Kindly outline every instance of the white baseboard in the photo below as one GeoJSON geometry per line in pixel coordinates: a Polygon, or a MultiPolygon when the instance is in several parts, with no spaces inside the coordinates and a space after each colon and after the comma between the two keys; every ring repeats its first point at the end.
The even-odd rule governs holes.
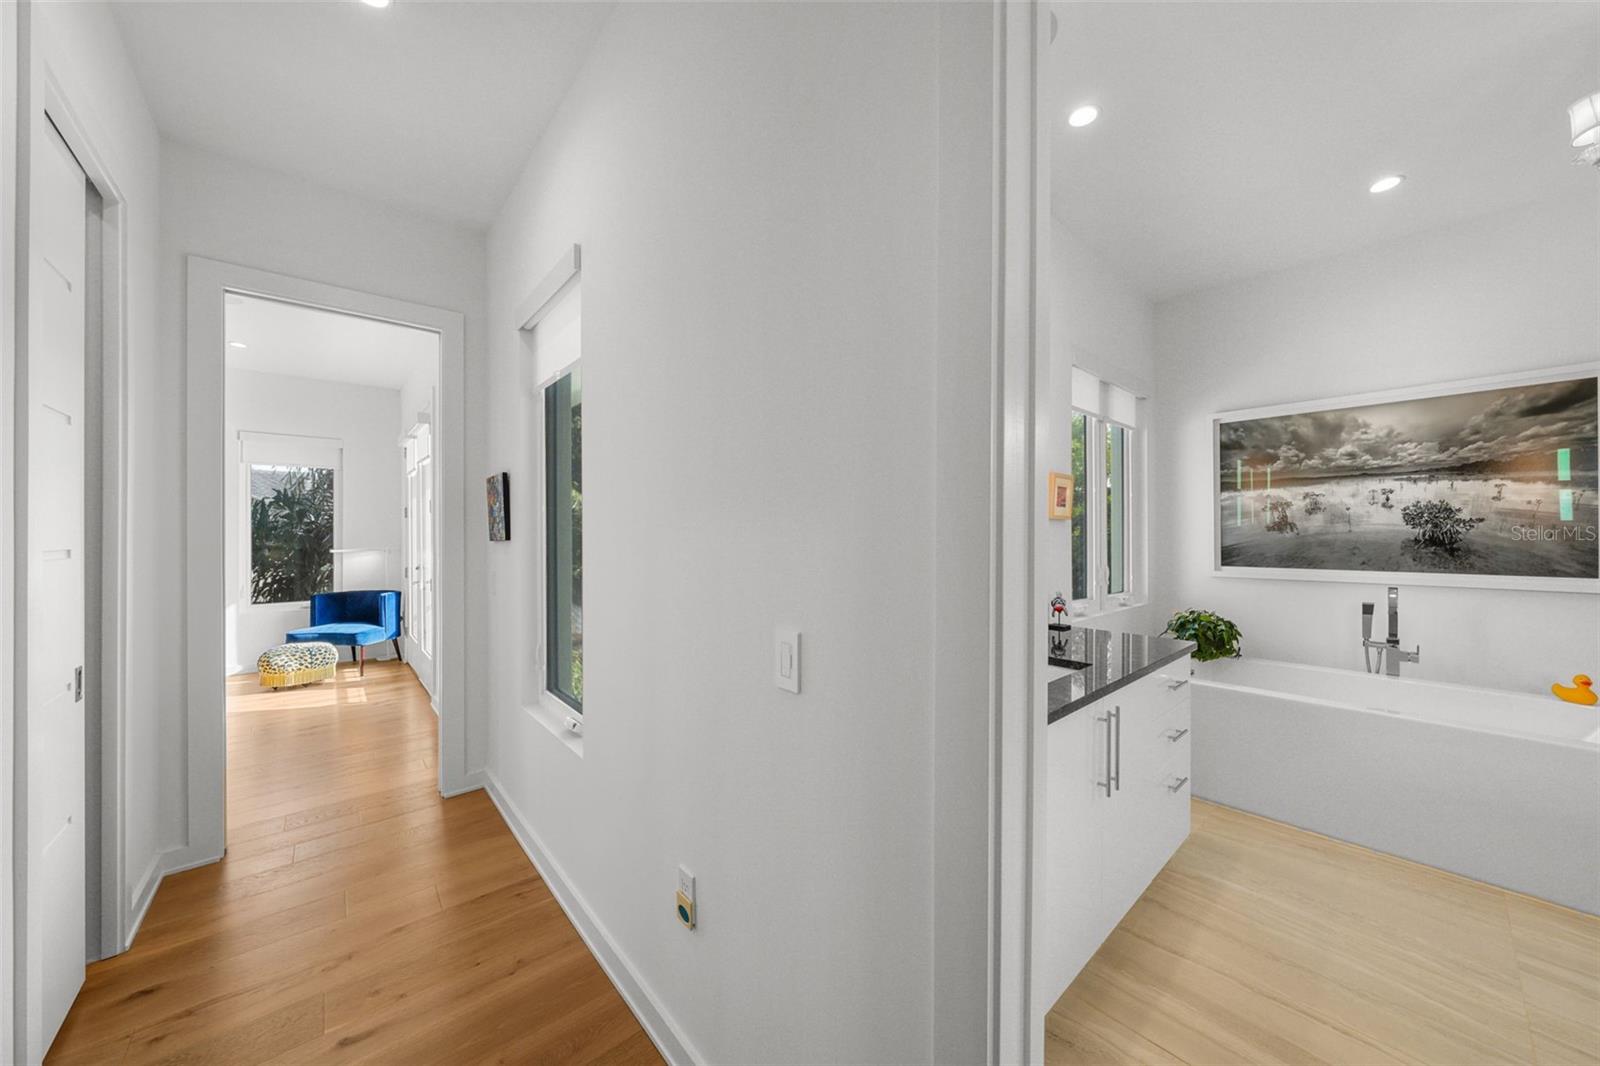
{"type": "Polygon", "coordinates": [[[219,861],[223,855],[210,855],[197,853],[186,847],[177,847],[156,854],[136,887],[132,897],[131,915],[127,927],[126,941],[121,947],[119,953],[130,949],[159,887],[165,876],[219,861]]]}
{"type": "Polygon", "coordinates": [[[586,944],[667,1062],[673,1066],[687,1066],[704,1061],[670,1018],[588,906],[580,893],[545,849],[537,834],[508,797],[491,771],[484,769],[485,788],[513,834],[586,944]]]}
{"type": "Polygon", "coordinates": [[[450,798],[486,788],[485,770],[467,772],[459,786],[446,790],[441,788],[441,797],[450,798]]]}

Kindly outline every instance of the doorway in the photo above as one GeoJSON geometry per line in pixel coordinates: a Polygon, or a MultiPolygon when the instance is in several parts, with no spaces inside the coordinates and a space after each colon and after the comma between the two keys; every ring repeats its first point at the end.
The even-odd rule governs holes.
{"type": "MultiPolygon", "coordinates": [[[[427,758],[439,791],[448,795],[474,787],[466,772],[461,671],[462,505],[461,463],[462,323],[459,314],[191,256],[189,260],[188,543],[190,829],[185,865],[221,858],[233,818],[227,751],[229,696],[244,685],[260,692],[255,675],[259,654],[286,641],[289,631],[311,626],[310,602],[322,593],[393,593],[397,633],[365,643],[338,642],[338,684],[366,682],[364,659],[397,660],[376,671],[402,669],[422,682],[438,715],[438,746],[427,758]],[[420,438],[427,443],[426,482],[436,506],[413,527],[409,500],[420,438]]],[[[353,689],[341,699],[365,699],[353,689]]]]}

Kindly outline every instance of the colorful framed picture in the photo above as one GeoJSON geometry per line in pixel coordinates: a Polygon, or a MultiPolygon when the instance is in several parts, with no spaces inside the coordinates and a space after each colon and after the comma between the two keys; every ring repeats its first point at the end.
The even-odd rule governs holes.
{"type": "Polygon", "coordinates": [[[487,477],[487,505],[489,536],[490,541],[509,541],[509,481],[507,473],[502,472],[487,477]]]}
{"type": "Polygon", "coordinates": [[[1074,487],[1074,479],[1071,474],[1051,471],[1049,475],[1048,517],[1052,520],[1064,520],[1071,518],[1074,487]]]}

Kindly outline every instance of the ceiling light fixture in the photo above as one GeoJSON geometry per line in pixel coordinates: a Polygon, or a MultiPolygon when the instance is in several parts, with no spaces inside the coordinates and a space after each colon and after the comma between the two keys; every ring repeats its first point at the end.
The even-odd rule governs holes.
{"type": "Polygon", "coordinates": [[[1067,119],[1069,126],[1076,128],[1084,127],[1094,122],[1098,118],[1099,110],[1095,105],[1082,105],[1073,110],[1069,115],[1067,119]]]}
{"type": "Polygon", "coordinates": [[[391,0],[361,0],[361,2],[367,6],[380,9],[389,7],[391,0]]]}
{"type": "Polygon", "coordinates": [[[243,342],[232,341],[228,342],[228,347],[236,349],[246,349],[247,345],[243,342]]]}
{"type": "Polygon", "coordinates": [[[1371,184],[1369,191],[1374,194],[1378,194],[1390,191],[1399,186],[1405,179],[1404,175],[1387,175],[1381,177],[1371,184]]]}
{"type": "Polygon", "coordinates": [[[1574,158],[1574,163],[1600,165],[1600,93],[1595,93],[1572,103],[1568,108],[1569,114],[1572,147],[1582,149],[1574,158]]]}

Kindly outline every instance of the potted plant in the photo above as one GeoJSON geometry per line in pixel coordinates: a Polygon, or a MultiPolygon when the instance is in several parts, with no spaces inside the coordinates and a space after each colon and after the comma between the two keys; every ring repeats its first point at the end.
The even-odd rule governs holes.
{"type": "Polygon", "coordinates": [[[1234,623],[1212,612],[1191,609],[1174,613],[1163,632],[1183,640],[1194,642],[1197,648],[1192,657],[1199,661],[1207,661],[1228,657],[1239,657],[1241,653],[1241,633],[1234,623]]]}

